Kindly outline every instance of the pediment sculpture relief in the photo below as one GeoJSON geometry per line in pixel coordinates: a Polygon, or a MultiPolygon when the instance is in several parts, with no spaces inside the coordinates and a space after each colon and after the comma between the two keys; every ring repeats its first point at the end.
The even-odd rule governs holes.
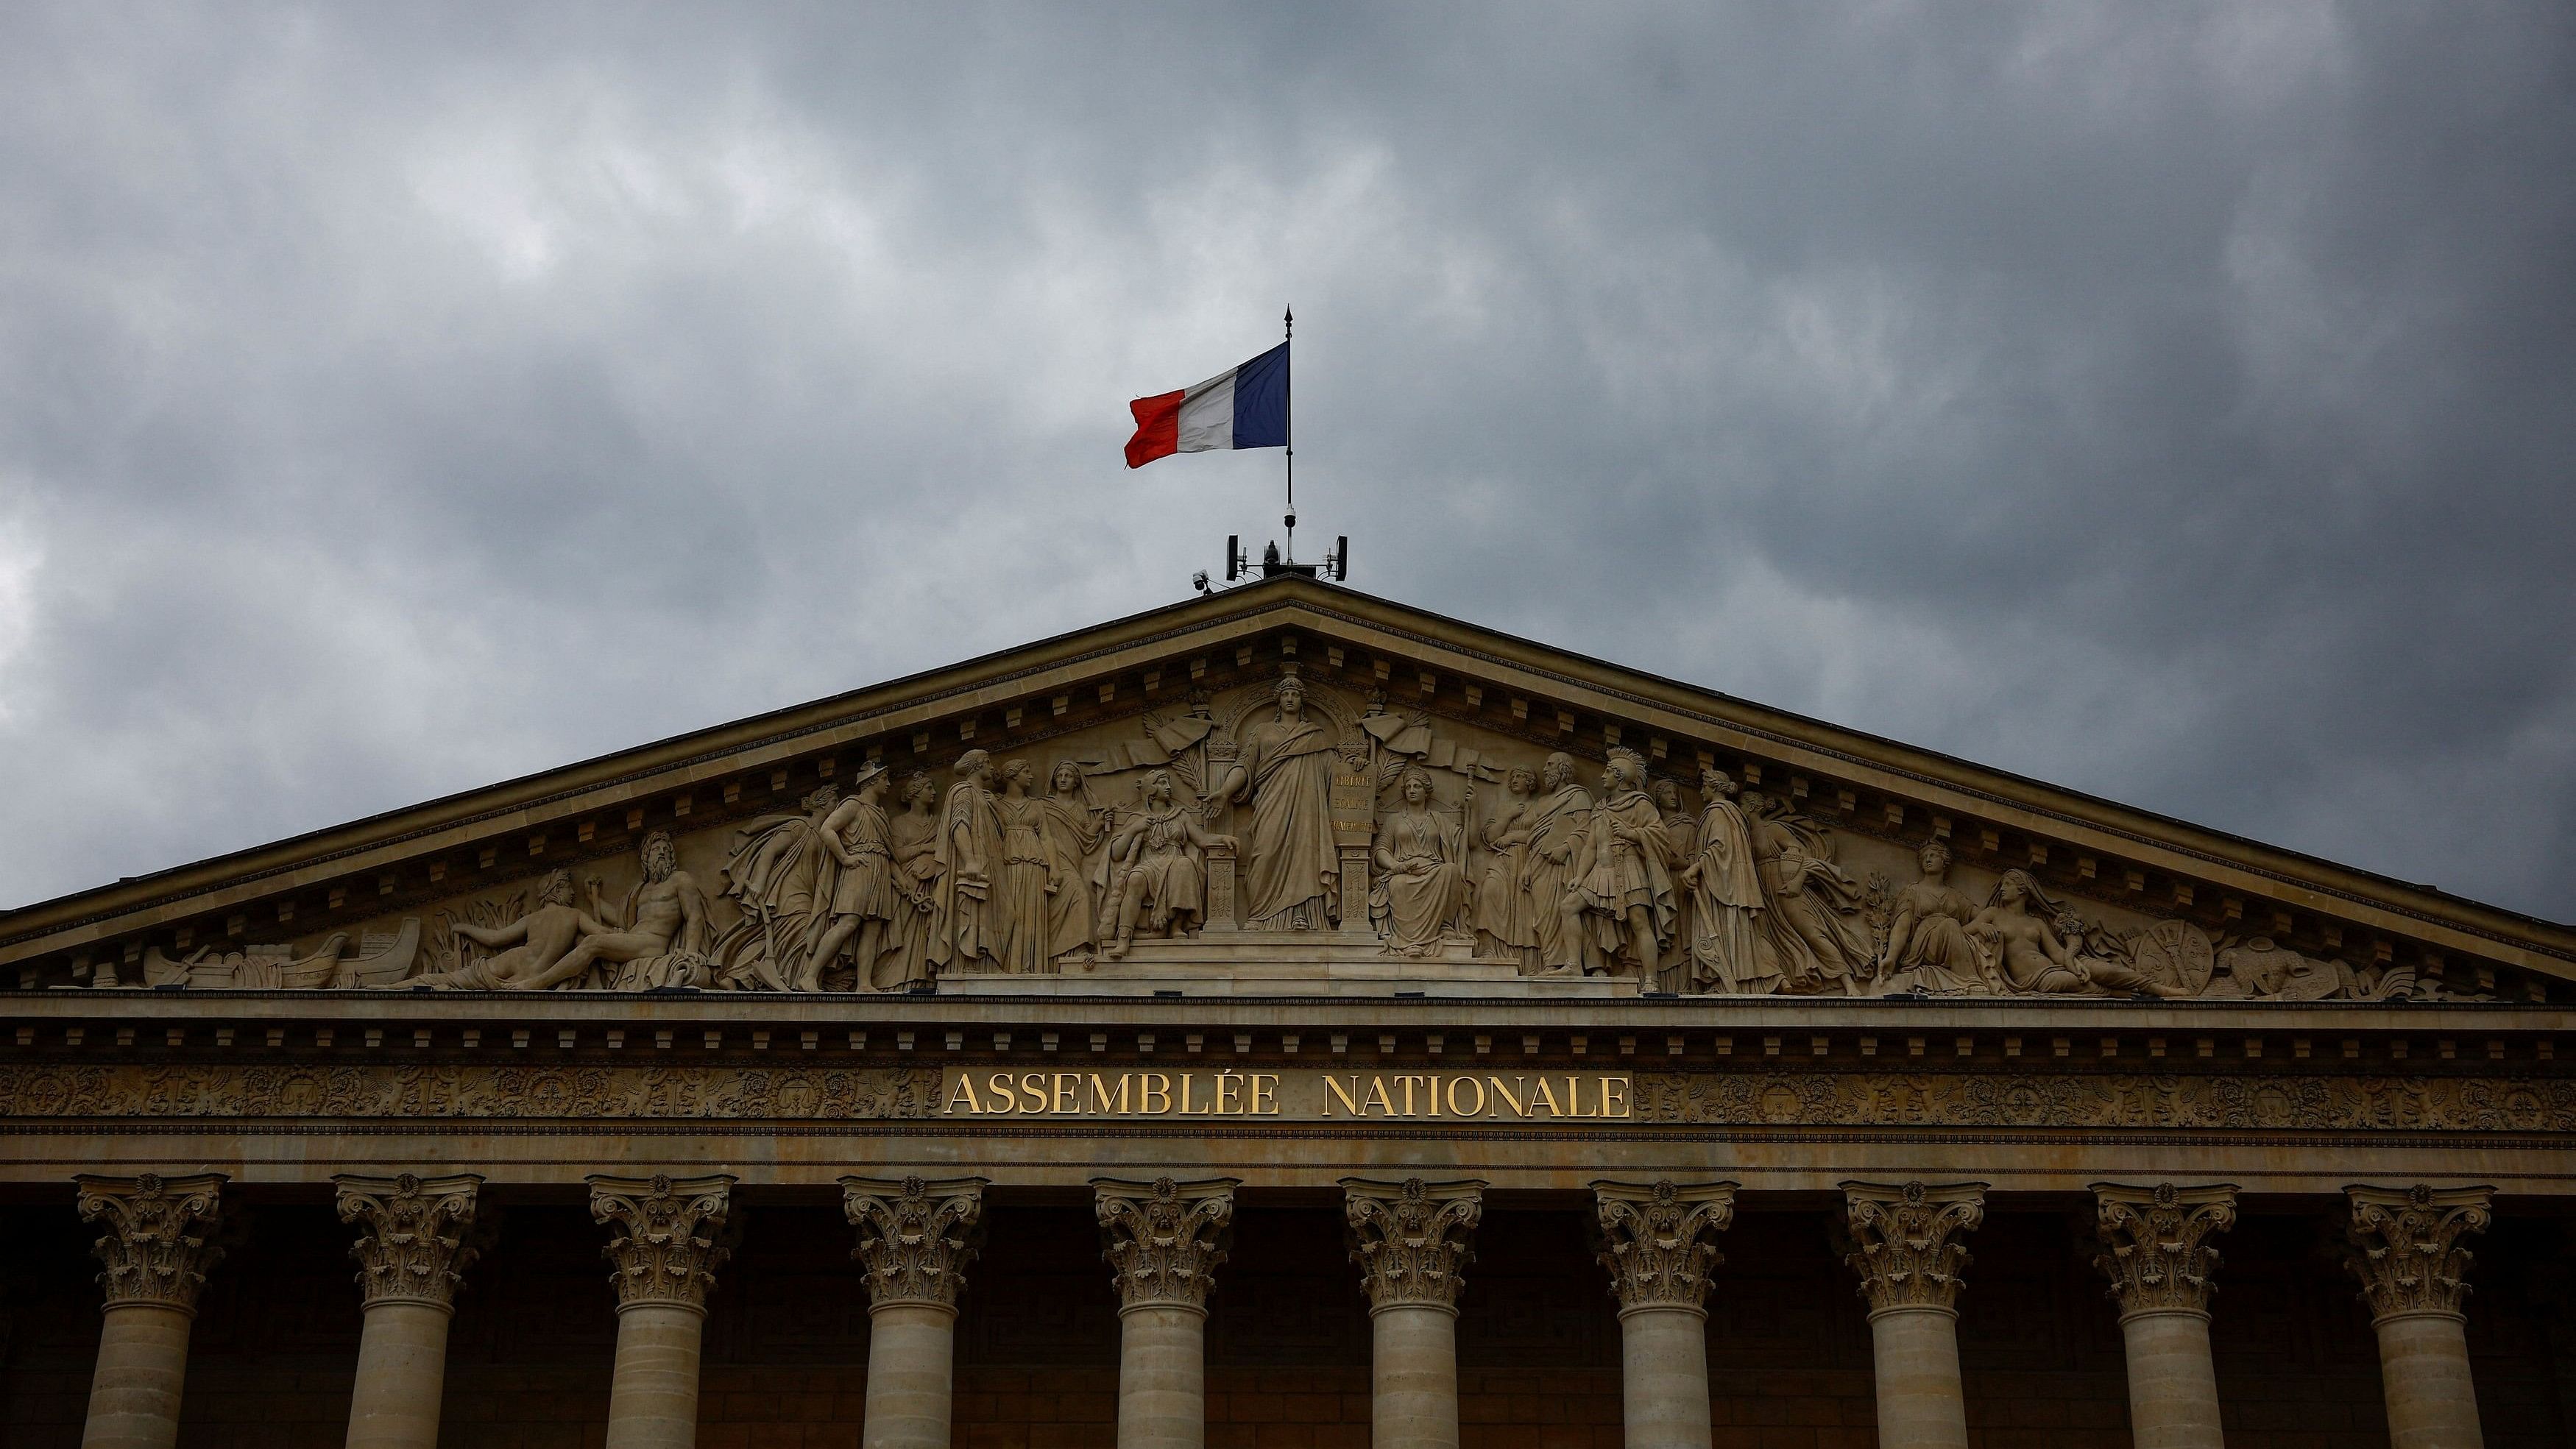
{"type": "Polygon", "coordinates": [[[965,748],[945,767],[867,762],[771,813],[643,833],[631,854],[572,869],[318,942],[126,958],[153,985],[519,990],[907,992],[1002,978],[1230,969],[1223,961],[1261,961],[1275,980],[1328,951],[1457,976],[1599,978],[1682,996],[2144,997],[2290,1001],[2416,999],[2457,994],[2403,966],[2313,956],[2273,936],[2238,937],[2070,892],[2081,888],[1949,843],[1869,833],[1847,802],[1832,820],[1748,767],[1731,773],[1700,753],[1696,770],[1612,741],[1587,761],[1534,727],[1517,734],[1388,701],[1389,674],[1367,694],[1301,672],[1292,658],[1270,679],[1158,701],[1142,713],[1012,749],[965,748]]]}

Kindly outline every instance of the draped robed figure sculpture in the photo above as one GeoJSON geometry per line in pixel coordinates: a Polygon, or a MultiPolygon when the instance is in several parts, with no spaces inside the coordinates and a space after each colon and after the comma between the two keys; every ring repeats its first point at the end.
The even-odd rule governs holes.
{"type": "Polygon", "coordinates": [[[1339,888],[1339,859],[1331,814],[1331,784],[1339,764],[1338,741],[1325,721],[1307,712],[1304,683],[1291,671],[1275,686],[1275,715],[1238,728],[1239,757],[1220,774],[1210,795],[1211,813],[1223,800],[1249,805],[1250,823],[1240,831],[1245,851],[1243,894],[1245,927],[1258,930],[1311,930],[1331,927],[1339,888]]]}

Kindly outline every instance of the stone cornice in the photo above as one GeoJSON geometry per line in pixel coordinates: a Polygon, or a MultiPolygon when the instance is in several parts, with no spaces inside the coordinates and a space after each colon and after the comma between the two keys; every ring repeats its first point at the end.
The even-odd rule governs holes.
{"type": "Polygon", "coordinates": [[[1624,1311],[1665,1308],[1704,1313],[1710,1273],[1723,1258],[1708,1240],[1731,1225],[1737,1184],[1731,1182],[1680,1186],[1665,1178],[1648,1184],[1603,1180],[1593,1182],[1600,1247],[1595,1258],[1610,1272],[1611,1290],[1624,1311]]]}
{"type": "Polygon", "coordinates": [[[1847,1204],[1846,1222],[1853,1247],[1844,1261],[1860,1278],[1860,1291],[1874,1313],[1913,1309],[1953,1310],[1962,1282],[1960,1275],[1971,1259],[1959,1238],[1979,1227],[1983,1214],[1985,1183],[1928,1185],[1918,1181],[1901,1184],[1850,1182],[1842,1184],[1847,1204]]]}
{"type": "Polygon", "coordinates": [[[1463,1282],[1463,1269],[1473,1258],[1472,1236],[1481,1218],[1484,1182],[1477,1180],[1429,1182],[1416,1176],[1400,1182],[1354,1178],[1342,1180],[1353,1261],[1363,1269],[1363,1285],[1373,1312],[1398,1307],[1428,1307],[1454,1310],[1463,1282]]]}
{"type": "Polygon", "coordinates": [[[1226,1261],[1236,1179],[1228,1178],[1182,1182],[1166,1176],[1149,1183],[1116,1179],[1095,1179],[1095,1212],[1103,1237],[1103,1258],[1111,1264],[1122,1308],[1173,1307],[1203,1310],[1216,1268],[1226,1261]]]}
{"type": "Polygon", "coordinates": [[[225,1175],[212,1173],[165,1178],[151,1173],[128,1179],[81,1174],[78,1178],[77,1210],[84,1221],[103,1221],[107,1230],[92,1246],[104,1269],[98,1279],[105,1291],[107,1308],[136,1304],[172,1308],[193,1315],[207,1273],[223,1254],[210,1240],[219,1217],[225,1175]]]}
{"type": "Polygon", "coordinates": [[[2110,1290],[2125,1315],[2154,1312],[2206,1312],[2219,1255],[2205,1240],[2232,1225],[2236,1217],[2234,1184],[2186,1187],[2165,1183],[2148,1187],[2099,1182],[2091,1186],[2097,1201],[2096,1230],[2104,1249],[2094,1260],[2110,1281],[2110,1290]]]}
{"type": "Polygon", "coordinates": [[[2492,1187],[2437,1188],[2420,1183],[2403,1189],[2356,1185],[2346,1188],[2349,1211],[2345,1263],[2359,1280],[2375,1319],[2421,1314],[2457,1315],[2470,1287],[2464,1282],[2473,1256],[2459,1240],[2486,1227],[2491,1218],[2492,1187]]]}
{"type": "Polygon", "coordinates": [[[676,1180],[663,1174],[641,1179],[595,1175],[588,1178],[594,1220],[612,1227],[612,1239],[602,1253],[615,1265],[611,1278],[621,1310],[646,1305],[677,1307],[703,1312],[716,1272],[732,1251],[723,1238],[733,1177],[729,1174],[676,1180]]]}
{"type": "Polygon", "coordinates": [[[366,1306],[407,1301],[450,1310],[464,1270],[479,1253],[469,1236],[475,1221],[480,1174],[465,1174],[427,1178],[404,1174],[391,1178],[344,1175],[335,1177],[337,1210],[343,1223],[362,1223],[364,1230],[350,1251],[361,1267],[358,1276],[366,1306]]]}
{"type": "Polygon", "coordinates": [[[954,1309],[965,1284],[965,1268],[976,1254],[984,1177],[926,1179],[916,1176],[898,1180],[842,1177],[845,1213],[860,1234],[853,1256],[865,1265],[872,1306],[923,1305],[954,1309]]]}

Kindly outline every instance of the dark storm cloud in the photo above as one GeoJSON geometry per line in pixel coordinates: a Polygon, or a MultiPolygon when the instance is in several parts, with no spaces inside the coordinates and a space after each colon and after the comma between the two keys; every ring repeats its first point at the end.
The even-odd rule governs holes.
{"type": "Polygon", "coordinates": [[[0,21],[0,736],[0,899],[27,901],[809,697],[1175,599],[1227,532],[1265,533],[1277,455],[1196,456],[1123,471],[1123,405],[1266,347],[1282,303],[1299,307],[1300,503],[1310,534],[1352,533],[1370,591],[2560,920],[2576,914],[2576,686],[2567,645],[2576,536],[2576,26],[2565,7],[2278,6],[1425,7],[702,9],[15,6],[0,21]]]}

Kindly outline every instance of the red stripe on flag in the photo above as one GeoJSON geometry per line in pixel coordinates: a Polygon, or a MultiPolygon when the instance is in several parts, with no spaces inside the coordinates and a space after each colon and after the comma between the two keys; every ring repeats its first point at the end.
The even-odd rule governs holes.
{"type": "Polygon", "coordinates": [[[1125,446],[1126,462],[1131,469],[1178,451],[1178,418],[1187,393],[1186,389],[1131,401],[1130,405],[1137,430],[1125,446]]]}

